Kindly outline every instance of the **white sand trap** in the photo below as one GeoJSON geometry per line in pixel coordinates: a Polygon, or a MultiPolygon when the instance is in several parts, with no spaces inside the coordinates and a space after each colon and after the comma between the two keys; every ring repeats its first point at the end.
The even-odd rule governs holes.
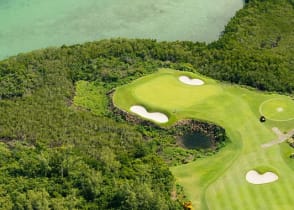
{"type": "Polygon", "coordinates": [[[254,170],[250,170],[246,175],[246,179],[249,183],[254,184],[264,184],[274,182],[278,180],[278,177],[275,173],[271,172],[267,172],[263,174],[259,174],[258,172],[254,170]]]}
{"type": "Polygon", "coordinates": [[[154,121],[160,123],[164,123],[168,122],[168,118],[165,114],[158,112],[149,113],[145,108],[145,107],[137,105],[135,105],[130,108],[130,109],[132,112],[138,114],[138,115],[143,117],[154,121]]]}
{"type": "Polygon", "coordinates": [[[181,82],[188,85],[199,86],[204,84],[204,81],[203,81],[199,79],[190,79],[189,77],[185,76],[180,76],[179,79],[181,82]]]}
{"type": "Polygon", "coordinates": [[[279,107],[275,110],[277,110],[277,112],[281,112],[285,109],[281,108],[283,107],[279,107]]]}

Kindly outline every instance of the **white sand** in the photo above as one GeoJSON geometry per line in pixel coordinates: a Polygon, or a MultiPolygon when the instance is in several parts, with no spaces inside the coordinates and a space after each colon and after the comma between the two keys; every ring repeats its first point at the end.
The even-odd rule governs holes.
{"type": "Polygon", "coordinates": [[[246,179],[249,183],[254,184],[264,184],[274,182],[278,180],[278,176],[275,173],[271,172],[267,172],[263,174],[259,174],[258,172],[254,170],[249,170],[246,175],[246,179]]]}
{"type": "Polygon", "coordinates": [[[204,84],[204,81],[203,81],[199,79],[190,79],[189,77],[185,76],[180,76],[179,79],[181,82],[188,85],[199,86],[204,84]]]}
{"type": "Polygon", "coordinates": [[[285,109],[281,108],[283,107],[279,107],[275,110],[277,110],[277,112],[281,112],[285,109]]]}
{"type": "Polygon", "coordinates": [[[145,107],[137,105],[135,105],[130,108],[130,109],[132,112],[138,114],[138,115],[143,117],[154,121],[160,123],[164,123],[168,122],[168,118],[165,114],[158,112],[149,113],[145,108],[145,107]]]}

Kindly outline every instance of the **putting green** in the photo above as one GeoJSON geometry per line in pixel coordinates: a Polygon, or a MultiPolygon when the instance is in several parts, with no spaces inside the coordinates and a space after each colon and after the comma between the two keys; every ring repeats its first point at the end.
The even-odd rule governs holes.
{"type": "Polygon", "coordinates": [[[290,99],[280,98],[272,98],[274,99],[270,99],[262,103],[260,107],[260,111],[261,115],[264,115],[267,119],[275,121],[287,121],[294,120],[294,101],[290,99]]]}
{"type": "Polygon", "coordinates": [[[261,145],[277,138],[276,134],[272,131],[272,127],[277,127],[284,132],[291,131],[294,127],[293,121],[267,121],[263,123],[259,123],[260,107],[265,116],[284,120],[290,118],[293,113],[293,107],[290,97],[274,94],[267,94],[233,85],[223,84],[197,74],[164,69],[156,73],[139,79],[129,84],[118,88],[114,94],[113,99],[114,104],[124,110],[129,111],[130,107],[137,104],[145,106],[150,111],[166,113],[169,117],[169,122],[163,125],[167,127],[179,120],[188,118],[205,120],[223,126],[231,142],[214,156],[200,159],[188,164],[170,168],[179,183],[183,186],[187,196],[192,202],[194,209],[231,210],[256,209],[279,210],[293,210],[294,183],[289,180],[294,180],[294,161],[291,162],[280,147],[285,146],[278,144],[268,148],[262,148],[261,145]],[[248,171],[256,169],[262,165],[276,172],[279,178],[276,182],[258,185],[249,184],[246,180],[246,175],[248,171]],[[203,86],[190,86],[182,83],[177,79],[182,75],[205,81],[203,86]]]}
{"type": "Polygon", "coordinates": [[[180,82],[177,75],[167,74],[162,75],[162,76],[148,80],[142,83],[138,83],[136,87],[133,92],[133,94],[136,99],[144,104],[149,104],[154,107],[159,107],[160,109],[164,109],[171,110],[175,108],[180,109],[189,107],[195,104],[200,103],[208,98],[218,94],[222,91],[218,86],[211,84],[207,84],[200,86],[191,86],[183,84],[180,82]]]}
{"type": "Polygon", "coordinates": [[[169,114],[192,108],[197,104],[201,104],[209,98],[220,95],[223,90],[215,81],[200,75],[192,74],[188,72],[172,71],[169,69],[160,69],[157,73],[141,78],[128,85],[117,88],[116,92],[113,99],[114,103],[126,111],[130,111],[131,106],[138,104],[145,106],[149,111],[157,111],[169,114]],[[182,83],[179,79],[182,75],[203,80],[206,84],[199,86],[193,86],[182,83]]]}

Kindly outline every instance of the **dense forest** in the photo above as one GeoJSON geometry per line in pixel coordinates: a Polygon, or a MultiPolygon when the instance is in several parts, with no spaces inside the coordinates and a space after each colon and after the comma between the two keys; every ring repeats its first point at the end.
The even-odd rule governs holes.
{"type": "Polygon", "coordinates": [[[261,90],[272,91],[293,95],[294,85],[294,0],[250,0],[228,24],[218,40],[209,44],[184,41],[170,42],[159,42],[147,39],[113,39],[56,48],[49,48],[15,56],[0,62],[0,209],[183,209],[183,204],[186,200],[180,186],[176,186],[168,165],[186,163],[188,157],[193,160],[211,155],[224,145],[221,145],[215,150],[189,150],[178,146],[172,133],[162,129],[148,125],[136,125],[126,121],[109,110],[109,98],[106,93],[118,86],[155,71],[162,66],[188,71],[196,71],[219,80],[253,87],[261,90]],[[100,93],[98,100],[103,102],[97,106],[88,106],[84,99],[78,98],[77,90],[82,91],[88,86],[77,86],[82,80],[87,82],[100,93]]]}

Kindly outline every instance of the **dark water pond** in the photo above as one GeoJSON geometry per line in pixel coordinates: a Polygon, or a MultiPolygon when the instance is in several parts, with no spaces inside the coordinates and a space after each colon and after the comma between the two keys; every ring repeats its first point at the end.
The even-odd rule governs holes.
{"type": "Polygon", "coordinates": [[[190,149],[207,149],[211,147],[211,142],[209,138],[199,133],[190,133],[192,134],[187,134],[181,137],[179,137],[178,142],[179,145],[185,148],[190,149]]]}

